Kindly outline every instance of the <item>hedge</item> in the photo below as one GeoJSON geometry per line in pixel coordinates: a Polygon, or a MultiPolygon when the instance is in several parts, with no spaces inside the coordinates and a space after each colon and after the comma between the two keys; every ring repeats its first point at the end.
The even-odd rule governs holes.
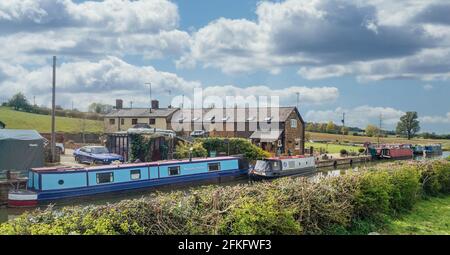
{"type": "Polygon", "coordinates": [[[387,217],[394,217],[400,213],[409,211],[417,200],[430,196],[443,195],[450,195],[450,162],[440,160],[436,161],[418,162],[409,161],[381,164],[356,171],[349,171],[339,176],[309,179],[303,178],[282,178],[272,182],[263,182],[230,186],[206,186],[185,191],[174,191],[166,193],[156,192],[145,198],[123,201],[115,204],[81,207],[66,207],[58,210],[51,207],[26,213],[14,219],[0,225],[0,234],[226,234],[366,234],[377,229],[383,225],[387,217]]]}

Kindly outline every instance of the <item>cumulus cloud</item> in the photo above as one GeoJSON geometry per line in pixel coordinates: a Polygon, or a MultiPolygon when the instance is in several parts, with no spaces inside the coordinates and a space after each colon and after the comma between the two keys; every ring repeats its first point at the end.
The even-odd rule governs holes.
{"type": "Polygon", "coordinates": [[[307,112],[305,116],[305,121],[312,122],[325,122],[332,121],[339,124],[342,118],[342,114],[345,112],[346,119],[345,120],[347,126],[353,126],[364,127],[369,124],[374,124],[378,125],[380,116],[381,116],[383,125],[386,125],[386,127],[391,128],[398,122],[401,116],[405,114],[405,112],[394,108],[388,107],[376,107],[365,105],[352,108],[345,108],[339,107],[334,110],[312,110],[307,112]]]}
{"type": "Polygon", "coordinates": [[[173,3],[167,0],[148,0],[136,1],[124,0],[88,1],[77,3],[71,0],[41,0],[33,1],[11,0],[0,2],[0,43],[5,46],[0,52],[3,58],[20,63],[35,62],[37,57],[51,54],[68,56],[74,58],[87,58],[94,59],[109,55],[122,56],[133,55],[149,59],[170,56],[178,56],[184,52],[189,45],[189,33],[177,29],[179,21],[178,7],[173,3]]]}
{"type": "Polygon", "coordinates": [[[313,87],[295,86],[279,89],[274,89],[267,86],[251,86],[243,88],[230,85],[224,86],[210,86],[205,88],[203,92],[204,96],[212,96],[216,95],[227,96],[232,96],[236,97],[241,96],[245,97],[252,96],[256,97],[265,96],[269,97],[274,96],[278,97],[280,105],[295,105],[297,98],[296,93],[299,93],[299,103],[326,104],[335,101],[339,96],[339,90],[335,87],[313,87]]]}
{"type": "Polygon", "coordinates": [[[428,116],[420,117],[419,120],[424,123],[437,124],[450,124],[450,112],[449,112],[444,116],[428,116]]]}
{"type": "Polygon", "coordinates": [[[447,6],[441,0],[425,1],[395,1],[375,0],[367,1],[287,0],[280,2],[263,1],[256,6],[256,20],[219,18],[200,29],[192,35],[190,50],[177,61],[177,67],[182,68],[187,67],[191,68],[197,65],[217,68],[226,73],[247,72],[260,69],[276,74],[285,66],[297,66],[299,75],[307,79],[319,79],[349,75],[356,76],[359,81],[406,78],[411,79],[447,79],[450,72],[448,61],[450,38],[450,26],[446,26],[445,15],[438,15],[445,12],[447,6]],[[439,23],[423,20],[421,12],[431,16],[436,13],[443,21],[439,23]],[[438,6],[443,6],[441,11],[438,6]]]}

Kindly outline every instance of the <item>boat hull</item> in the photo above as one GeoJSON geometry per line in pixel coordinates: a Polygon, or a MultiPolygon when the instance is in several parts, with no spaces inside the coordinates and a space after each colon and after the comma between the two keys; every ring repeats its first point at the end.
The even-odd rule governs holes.
{"type": "Polygon", "coordinates": [[[45,201],[84,196],[117,192],[130,190],[134,190],[157,187],[180,184],[190,184],[195,182],[213,180],[220,180],[230,178],[236,178],[247,175],[248,169],[237,169],[230,171],[223,171],[195,174],[176,177],[172,177],[134,181],[111,184],[100,185],[84,187],[80,188],[57,190],[45,191],[37,192],[38,196],[38,201],[45,201]]]}
{"type": "Polygon", "coordinates": [[[38,203],[38,194],[34,192],[28,191],[10,191],[8,194],[8,207],[33,207],[37,205],[38,203]]]}
{"type": "Polygon", "coordinates": [[[264,180],[273,179],[290,176],[297,176],[308,175],[312,174],[316,172],[316,167],[309,167],[307,168],[296,169],[290,170],[283,170],[277,173],[268,173],[264,174],[254,171],[249,173],[249,177],[251,181],[264,180]]]}

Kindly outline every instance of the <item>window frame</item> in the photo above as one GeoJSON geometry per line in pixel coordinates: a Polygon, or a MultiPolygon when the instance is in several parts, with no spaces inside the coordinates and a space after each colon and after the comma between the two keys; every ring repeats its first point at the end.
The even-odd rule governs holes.
{"type": "Polygon", "coordinates": [[[114,172],[99,172],[101,173],[96,173],[96,183],[100,185],[105,184],[113,183],[114,181],[114,172]],[[109,174],[110,176],[110,181],[108,182],[100,182],[99,175],[103,175],[101,174],[109,174]]]}
{"type": "Polygon", "coordinates": [[[221,170],[221,163],[219,162],[212,162],[207,164],[208,168],[208,172],[216,172],[221,170]],[[216,170],[211,170],[210,167],[212,165],[217,165],[218,167],[218,169],[216,170]]]}
{"type": "Polygon", "coordinates": [[[135,180],[140,180],[142,178],[141,171],[140,169],[132,169],[134,170],[130,170],[130,180],[134,181],[135,180]],[[139,178],[133,178],[133,175],[137,174],[136,173],[137,171],[139,175],[139,178]],[[134,171],[135,173],[133,173],[134,171]]]}
{"type": "Polygon", "coordinates": [[[133,125],[137,125],[138,123],[138,119],[136,118],[132,118],[131,121],[132,126],[133,125]]]}
{"type": "Polygon", "coordinates": [[[109,121],[110,126],[111,125],[115,125],[115,119],[114,118],[110,118],[109,121]]]}
{"type": "Polygon", "coordinates": [[[156,123],[156,118],[149,118],[149,125],[155,125],[156,123]]]}
{"type": "Polygon", "coordinates": [[[295,119],[290,119],[290,124],[291,128],[297,128],[298,126],[298,124],[297,121],[298,123],[297,119],[293,118],[295,119]]]}
{"type": "Polygon", "coordinates": [[[181,166],[169,166],[167,170],[168,170],[168,176],[177,176],[181,174],[180,167],[181,166]],[[171,171],[172,170],[174,169],[175,167],[177,171],[177,174],[172,174],[171,171]]]}

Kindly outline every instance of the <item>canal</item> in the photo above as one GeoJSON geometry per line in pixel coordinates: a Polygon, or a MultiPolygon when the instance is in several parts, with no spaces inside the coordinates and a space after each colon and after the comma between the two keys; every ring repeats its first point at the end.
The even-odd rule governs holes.
{"type": "MultiPolygon", "coordinates": [[[[61,208],[67,206],[77,206],[100,205],[118,202],[124,200],[141,198],[149,195],[155,192],[169,192],[174,190],[174,187],[166,187],[162,188],[134,191],[126,191],[118,193],[102,195],[97,195],[89,197],[77,198],[61,200],[53,203],[54,208],[61,208]]],[[[309,177],[313,178],[318,175],[338,175],[347,170],[358,167],[374,165],[388,161],[382,160],[380,161],[373,161],[366,163],[355,163],[352,167],[345,165],[338,166],[336,169],[332,167],[326,168],[321,168],[315,173],[309,177]]],[[[5,207],[0,207],[0,223],[13,218],[28,210],[33,210],[36,208],[9,208],[5,207]]],[[[243,179],[218,184],[216,185],[228,186],[230,185],[245,184],[249,182],[247,178],[241,178],[243,179]]],[[[188,185],[175,188],[175,190],[182,190],[187,191],[191,188],[199,186],[188,185]]],[[[450,156],[450,152],[447,151],[440,155],[433,158],[445,158],[450,156]]],[[[430,159],[430,157],[424,158],[416,155],[415,160],[423,160],[430,159]]],[[[44,210],[48,205],[45,204],[39,207],[44,210]]]]}

